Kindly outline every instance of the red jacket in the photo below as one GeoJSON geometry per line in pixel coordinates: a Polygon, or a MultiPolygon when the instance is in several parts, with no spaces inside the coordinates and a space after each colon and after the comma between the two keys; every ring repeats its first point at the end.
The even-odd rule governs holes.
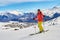
{"type": "Polygon", "coordinates": [[[39,21],[43,21],[43,18],[44,16],[41,11],[38,11],[37,16],[37,20],[39,21]]]}
{"type": "Polygon", "coordinates": [[[40,10],[39,12],[38,10],[36,18],[33,19],[38,20],[38,22],[42,22],[43,20],[44,15],[43,14],[40,10]]]}

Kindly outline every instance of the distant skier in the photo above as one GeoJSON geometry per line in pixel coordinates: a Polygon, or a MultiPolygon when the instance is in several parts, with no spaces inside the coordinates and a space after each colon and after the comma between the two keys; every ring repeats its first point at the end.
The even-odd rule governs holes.
{"type": "Polygon", "coordinates": [[[38,21],[38,26],[40,33],[45,31],[44,30],[44,29],[42,25],[43,24],[43,20],[44,16],[42,12],[41,13],[40,9],[38,9],[37,14],[38,15],[34,18],[32,19],[35,20],[37,19],[38,21]]]}

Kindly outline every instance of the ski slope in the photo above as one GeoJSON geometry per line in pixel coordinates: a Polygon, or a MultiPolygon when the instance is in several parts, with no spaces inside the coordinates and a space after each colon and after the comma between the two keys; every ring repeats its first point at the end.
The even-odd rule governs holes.
{"type": "Polygon", "coordinates": [[[40,33],[41,34],[33,35],[33,36],[29,36],[29,34],[38,32],[39,31],[37,26],[37,24],[27,28],[24,28],[24,29],[14,30],[14,28],[4,29],[5,27],[2,27],[3,24],[8,24],[8,23],[0,23],[0,40],[60,40],[60,23],[59,22],[60,17],[55,20],[55,21],[54,20],[48,21],[47,22],[44,22],[43,26],[44,26],[44,28],[45,30],[50,30],[48,32],[45,32],[45,33],[40,33]],[[52,24],[52,22],[55,23],[55,25],[52,24]],[[33,28],[36,27],[36,28],[33,28]],[[56,23],[58,23],[56,24],[56,23]],[[56,21],[56,22],[55,21],[56,21]]]}

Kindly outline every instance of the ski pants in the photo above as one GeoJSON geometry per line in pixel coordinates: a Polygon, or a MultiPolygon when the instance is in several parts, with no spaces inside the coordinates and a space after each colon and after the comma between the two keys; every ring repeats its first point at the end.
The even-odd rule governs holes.
{"type": "Polygon", "coordinates": [[[38,22],[38,25],[39,31],[42,31],[40,32],[44,31],[42,24],[44,22],[38,22]]]}

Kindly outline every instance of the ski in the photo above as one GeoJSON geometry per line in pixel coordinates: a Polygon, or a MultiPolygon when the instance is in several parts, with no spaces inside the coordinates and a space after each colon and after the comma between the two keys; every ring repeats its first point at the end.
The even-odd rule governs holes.
{"type": "Polygon", "coordinates": [[[44,33],[50,30],[46,30],[42,32],[33,33],[29,35],[31,36],[36,35],[42,33],[44,33]]]}

